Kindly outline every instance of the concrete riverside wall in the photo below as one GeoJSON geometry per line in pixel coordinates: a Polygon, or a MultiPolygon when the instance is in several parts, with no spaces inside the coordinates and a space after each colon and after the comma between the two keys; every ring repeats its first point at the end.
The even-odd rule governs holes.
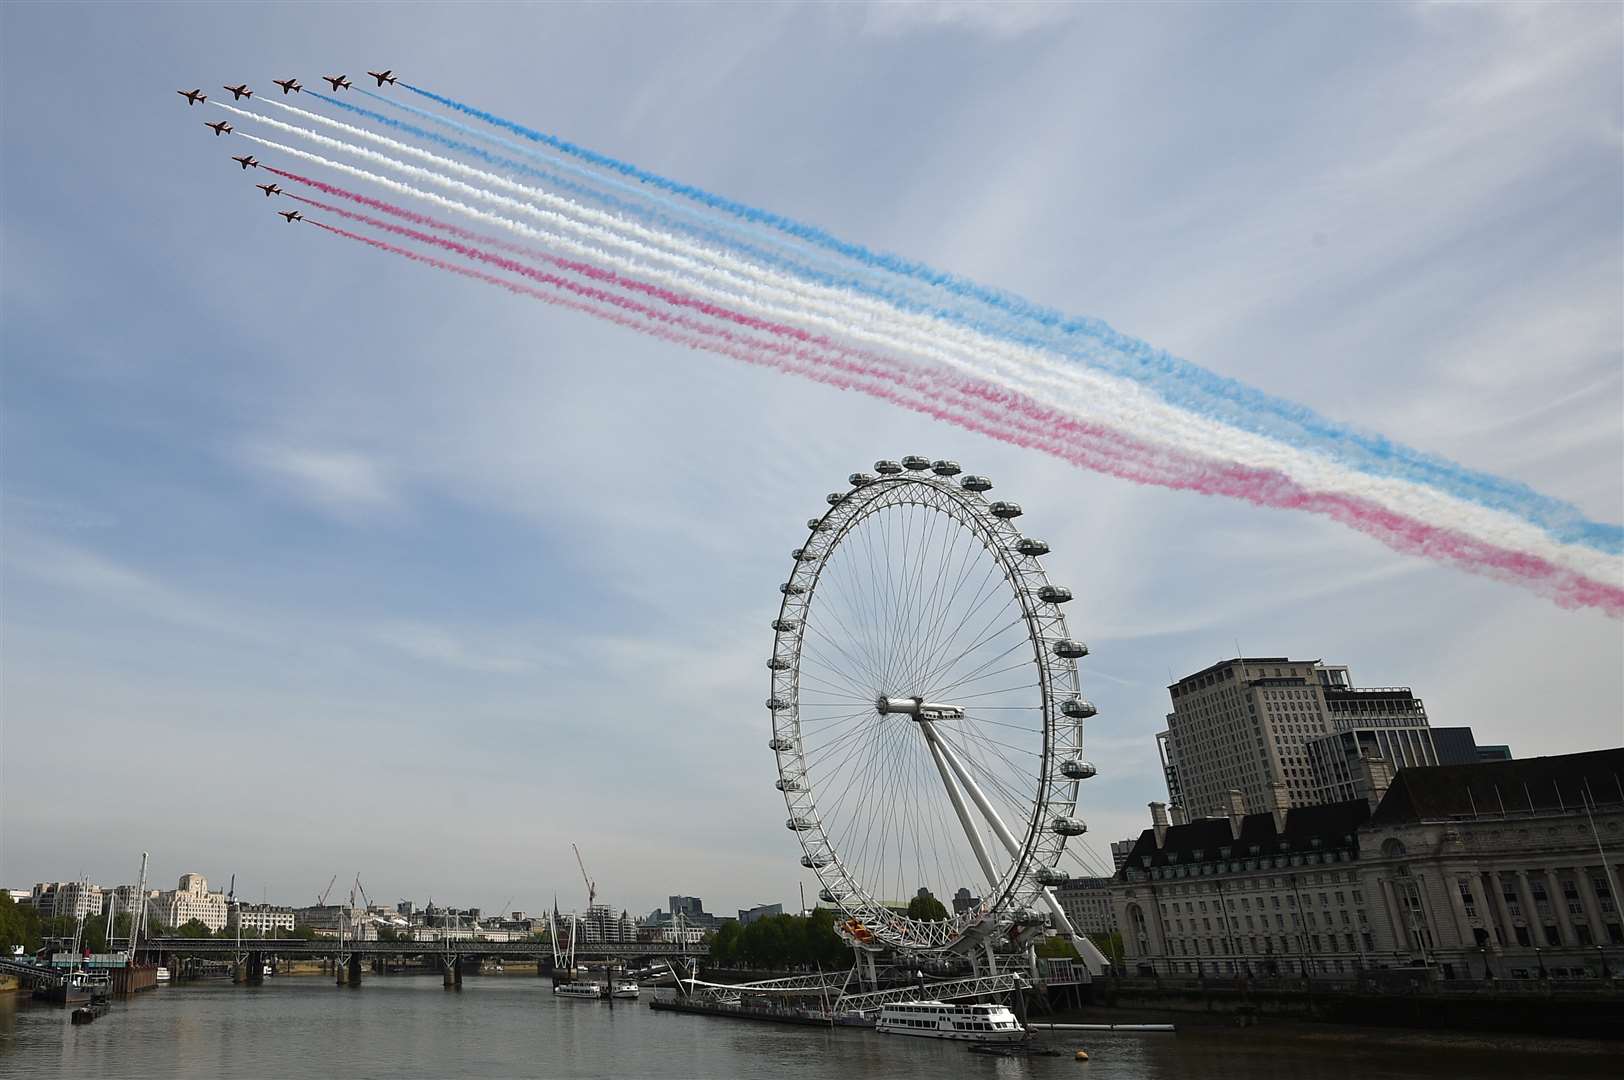
{"type": "Polygon", "coordinates": [[[1200,987],[1111,987],[1108,981],[1096,985],[1100,1002],[1126,1014],[1136,1010],[1168,1010],[1244,1016],[1292,1018],[1346,1024],[1477,1031],[1624,1040],[1624,993],[1612,988],[1591,991],[1499,992],[1488,988],[1478,991],[1439,991],[1408,994],[1266,988],[1200,987]]]}

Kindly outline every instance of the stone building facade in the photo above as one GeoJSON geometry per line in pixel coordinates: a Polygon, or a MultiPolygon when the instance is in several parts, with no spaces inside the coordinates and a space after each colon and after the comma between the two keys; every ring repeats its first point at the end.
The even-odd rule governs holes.
{"type": "Polygon", "coordinates": [[[1401,770],[1364,832],[1364,872],[1388,922],[1395,926],[1395,958],[1432,967],[1441,978],[1560,978],[1624,974],[1624,924],[1618,904],[1618,882],[1624,875],[1624,748],[1580,754],[1401,770]]]}
{"type": "Polygon", "coordinates": [[[1395,775],[1385,760],[1363,758],[1357,789],[1365,798],[1315,806],[1288,806],[1289,794],[1276,784],[1270,813],[1246,814],[1241,793],[1232,791],[1228,816],[1172,823],[1162,803],[1151,803],[1152,827],[1141,835],[1109,891],[1123,933],[1125,975],[1346,977],[1375,968],[1410,968],[1433,980],[1567,978],[1624,975],[1624,926],[1618,906],[1618,879],[1624,875],[1624,748],[1582,754],[1405,769],[1395,775]]]}

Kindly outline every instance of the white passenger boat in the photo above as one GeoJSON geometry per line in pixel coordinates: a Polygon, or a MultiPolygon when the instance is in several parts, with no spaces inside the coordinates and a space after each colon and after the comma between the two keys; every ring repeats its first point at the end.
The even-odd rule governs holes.
{"type": "Polygon", "coordinates": [[[956,1005],[935,1001],[888,1004],[881,1011],[875,1030],[881,1033],[907,1035],[977,1042],[1014,1042],[1025,1038],[1027,1033],[1010,1009],[1004,1006],[984,1004],[956,1005]]]}
{"type": "Polygon", "coordinates": [[[612,989],[611,996],[618,999],[637,999],[640,994],[639,982],[632,980],[614,980],[612,989]]]}
{"type": "Polygon", "coordinates": [[[604,987],[596,983],[578,982],[571,982],[554,985],[553,990],[555,995],[563,997],[595,1000],[600,999],[604,996],[604,987]]]}

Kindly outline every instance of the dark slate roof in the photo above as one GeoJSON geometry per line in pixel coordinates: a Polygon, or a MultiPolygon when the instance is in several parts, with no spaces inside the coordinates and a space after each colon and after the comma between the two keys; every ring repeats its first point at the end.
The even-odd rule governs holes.
{"type": "Polygon", "coordinates": [[[1581,809],[1587,800],[1602,805],[1624,803],[1624,747],[1574,754],[1401,769],[1371,820],[1377,826],[1450,818],[1581,809]]]}
{"type": "Polygon", "coordinates": [[[1253,845],[1259,847],[1259,858],[1314,850],[1357,849],[1356,830],[1370,819],[1369,801],[1361,800],[1292,808],[1288,811],[1284,832],[1276,832],[1273,813],[1250,814],[1242,818],[1240,837],[1233,838],[1229,818],[1207,818],[1168,827],[1163,847],[1157,848],[1154,828],[1142,831],[1123,869],[1144,869],[1146,856],[1151,867],[1213,861],[1222,858],[1221,848],[1230,848],[1230,859],[1249,859],[1253,845]]]}

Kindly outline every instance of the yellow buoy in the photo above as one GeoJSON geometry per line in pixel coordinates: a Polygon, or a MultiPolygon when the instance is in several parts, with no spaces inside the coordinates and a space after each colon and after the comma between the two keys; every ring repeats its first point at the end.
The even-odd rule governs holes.
{"type": "Polygon", "coordinates": [[[1086,1061],[1090,1059],[1087,1051],[1079,1048],[1075,1053],[1075,1060],[1080,1061],[1086,1061]]]}

